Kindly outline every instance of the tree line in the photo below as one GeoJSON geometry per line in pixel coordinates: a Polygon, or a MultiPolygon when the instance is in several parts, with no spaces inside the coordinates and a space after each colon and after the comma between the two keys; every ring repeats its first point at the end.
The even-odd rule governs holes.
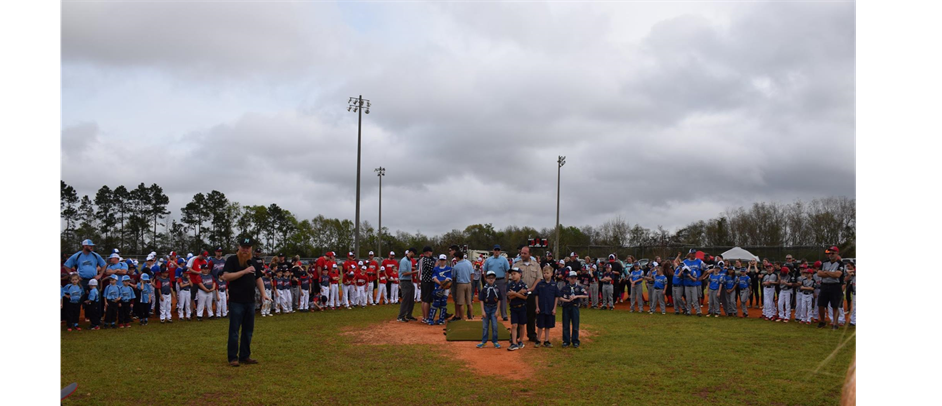
{"type": "MultiPolygon", "coordinates": [[[[100,247],[116,247],[127,253],[166,252],[172,251],[191,252],[222,246],[226,252],[233,252],[237,236],[250,235],[269,254],[279,252],[306,257],[321,256],[324,252],[352,249],[354,237],[354,222],[347,219],[325,218],[322,214],[310,219],[300,219],[288,209],[276,205],[245,205],[229,200],[223,192],[196,193],[179,211],[179,219],[170,219],[169,199],[158,184],[147,186],[143,183],[131,190],[122,185],[113,189],[106,185],[101,187],[91,199],[87,194],[79,198],[75,189],[61,180],[60,212],[63,225],[60,250],[64,253],[74,252],[83,238],[92,238],[100,247]]],[[[756,203],[747,208],[730,209],[715,218],[693,222],[672,233],[660,226],[650,229],[618,217],[596,226],[560,226],[560,246],[567,252],[569,247],[608,247],[612,250],[625,247],[798,246],[853,245],[855,238],[855,199],[844,197],[828,197],[805,202],[799,200],[792,203],[756,203]]],[[[399,255],[408,247],[432,246],[439,253],[452,244],[467,245],[472,249],[488,249],[496,243],[511,251],[531,238],[547,238],[554,242],[555,227],[508,226],[497,230],[491,223],[471,225],[435,236],[382,228],[383,252],[396,251],[399,255]]],[[[361,225],[361,255],[378,249],[380,233],[366,220],[361,225]]]]}

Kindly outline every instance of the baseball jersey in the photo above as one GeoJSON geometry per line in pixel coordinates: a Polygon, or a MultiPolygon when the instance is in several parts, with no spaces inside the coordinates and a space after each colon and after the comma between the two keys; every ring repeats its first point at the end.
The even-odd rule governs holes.
{"type": "Polygon", "coordinates": [[[742,275],[737,278],[737,282],[740,289],[741,290],[749,289],[750,288],[750,284],[751,278],[747,275],[742,275]]]}
{"type": "Polygon", "coordinates": [[[366,285],[368,281],[368,277],[367,273],[363,270],[359,270],[354,274],[355,284],[357,286],[364,286],[366,285]]]}
{"type": "MultiPolygon", "coordinates": [[[[832,272],[839,271],[843,273],[845,271],[843,263],[840,261],[830,262],[832,261],[827,261],[822,264],[821,270],[823,271],[832,272]]],[[[840,278],[824,277],[821,282],[825,284],[835,283],[839,283],[841,282],[840,278]]]]}
{"type": "Polygon", "coordinates": [[[815,286],[815,280],[811,277],[807,277],[803,276],[799,278],[799,288],[805,288],[803,287],[813,288],[810,290],[804,290],[798,289],[803,294],[813,294],[813,289],[815,286]]]}
{"type": "Polygon", "coordinates": [[[123,302],[128,302],[136,297],[132,286],[128,285],[129,286],[121,286],[119,289],[121,300],[123,302]]]}
{"type": "Polygon", "coordinates": [[[267,277],[269,276],[264,276],[262,279],[263,284],[263,288],[270,291],[272,288],[272,283],[271,278],[267,277]]]}
{"type": "Polygon", "coordinates": [[[636,282],[643,278],[643,271],[639,269],[636,270],[632,270],[629,275],[631,282],[636,282]]]}
{"type": "Polygon", "coordinates": [[[355,274],[357,274],[353,271],[346,271],[343,276],[343,280],[342,280],[344,285],[349,285],[353,283],[355,278],[355,274]]]}
{"type": "Polygon", "coordinates": [[[764,275],[762,279],[763,287],[773,287],[771,286],[765,286],[766,281],[767,282],[772,282],[773,285],[778,282],[778,278],[777,275],[769,273],[771,274],[768,274],[764,275]]]}
{"type": "Polygon", "coordinates": [[[311,281],[310,277],[306,275],[302,275],[299,279],[299,284],[301,289],[304,290],[308,290],[310,289],[311,281]]]}
{"type": "Polygon", "coordinates": [[[157,284],[160,291],[161,295],[167,295],[171,294],[172,290],[172,284],[170,278],[157,278],[157,284]]]}
{"type": "Polygon", "coordinates": [[[660,275],[653,276],[654,282],[654,286],[653,284],[654,289],[663,289],[666,287],[667,281],[668,278],[664,275],[660,275]]]}
{"type": "Polygon", "coordinates": [[[200,277],[199,283],[202,283],[204,288],[207,290],[211,290],[214,288],[215,282],[214,277],[210,274],[201,274],[200,277]]]}
{"type": "Polygon", "coordinates": [[[150,303],[153,298],[153,293],[154,289],[152,285],[148,283],[142,283],[140,287],[141,294],[140,299],[140,303],[150,303]]]}
{"type": "Polygon", "coordinates": [[[328,287],[328,289],[331,282],[331,278],[330,275],[322,273],[321,272],[320,281],[320,285],[323,287],[328,287]]]}
{"type": "Polygon", "coordinates": [[[728,274],[724,275],[724,284],[727,291],[735,289],[736,283],[736,278],[733,272],[729,272],[728,274]]]}
{"type": "Polygon", "coordinates": [[[224,281],[220,276],[217,281],[217,290],[222,293],[226,292],[227,287],[227,283],[228,282],[224,281]]]}
{"type": "Polygon", "coordinates": [[[76,285],[68,284],[62,291],[70,296],[69,301],[72,303],[79,303],[83,295],[83,289],[80,284],[76,285]]]}
{"type": "Polygon", "coordinates": [[[106,286],[103,292],[103,295],[106,300],[113,301],[120,299],[120,290],[115,284],[111,284],[106,286]]]}
{"type": "Polygon", "coordinates": [[[381,264],[382,267],[385,267],[386,276],[391,279],[394,278],[393,271],[398,268],[399,264],[396,260],[387,258],[382,261],[381,264]]]}
{"type": "Polygon", "coordinates": [[[69,258],[64,265],[69,268],[75,268],[81,278],[88,279],[95,277],[97,274],[97,267],[105,267],[106,263],[100,255],[93,251],[87,254],[82,251],[80,251],[69,258]]]}
{"type": "Polygon", "coordinates": [[[709,289],[714,290],[718,290],[723,282],[724,276],[717,273],[713,273],[708,277],[709,283],[709,289]]]}
{"type": "Polygon", "coordinates": [[[609,271],[606,271],[602,273],[602,277],[600,279],[602,284],[605,285],[612,284],[614,280],[613,272],[609,271]],[[605,278],[613,278],[613,281],[604,281],[605,278]]]}
{"type": "Polygon", "coordinates": [[[330,284],[339,284],[341,275],[340,276],[340,272],[335,268],[332,268],[329,272],[328,274],[330,282],[330,284]]]}
{"type": "Polygon", "coordinates": [[[372,282],[376,281],[378,276],[377,273],[379,269],[379,266],[376,260],[370,260],[365,263],[367,263],[367,272],[368,282],[372,282]]]}
{"type": "Polygon", "coordinates": [[[218,278],[219,273],[221,273],[226,261],[225,258],[214,258],[216,257],[210,259],[210,263],[211,269],[210,273],[214,279],[218,278]]]}
{"type": "Polygon", "coordinates": [[[97,288],[93,287],[90,287],[88,293],[87,300],[93,303],[97,303],[99,300],[99,294],[97,288]]]}

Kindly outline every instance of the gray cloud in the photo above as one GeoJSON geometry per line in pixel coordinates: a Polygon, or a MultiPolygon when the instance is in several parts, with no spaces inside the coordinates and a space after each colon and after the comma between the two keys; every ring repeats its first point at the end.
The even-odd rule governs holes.
{"type": "Polygon", "coordinates": [[[63,179],[88,194],[103,184],[158,183],[171,194],[172,206],[182,206],[198,191],[220,190],[243,204],[280,204],[305,219],[318,215],[353,218],[356,155],[356,116],[345,111],[347,97],[362,94],[375,104],[363,122],[363,218],[375,222],[377,181],[372,169],[384,165],[384,226],[432,234],[483,222],[551,227],[555,219],[555,156],[568,156],[563,172],[562,223],[599,224],[617,215],[649,227],[677,227],[750,202],[855,194],[854,103],[854,4],[649,5],[467,4],[342,5],[302,4],[64,3],[63,8],[63,179]],[[65,150],[80,141],[89,154],[136,156],[134,165],[115,172],[108,162],[83,162],[65,150]],[[126,83],[150,83],[155,80],[169,87],[140,100],[126,83]],[[136,103],[154,107],[112,115],[136,103]],[[103,95],[86,103],[84,95],[103,95]]]}

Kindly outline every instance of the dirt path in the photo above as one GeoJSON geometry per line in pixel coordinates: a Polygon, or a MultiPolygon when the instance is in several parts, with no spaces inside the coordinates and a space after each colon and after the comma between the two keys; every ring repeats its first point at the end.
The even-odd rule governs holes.
{"type": "MultiPolygon", "coordinates": [[[[502,349],[495,349],[489,341],[486,348],[480,349],[475,347],[478,343],[474,341],[446,341],[443,326],[431,326],[416,322],[404,323],[393,321],[388,321],[362,328],[345,331],[343,335],[351,337],[355,345],[378,345],[383,344],[427,346],[431,351],[440,351],[450,357],[461,361],[470,367],[476,373],[517,380],[522,380],[532,377],[536,369],[543,367],[543,362],[537,353],[543,351],[561,351],[562,334],[561,323],[549,331],[554,348],[537,348],[527,341],[524,349],[507,352],[508,342],[501,342],[502,349]]],[[[580,340],[584,343],[591,342],[592,332],[580,325],[580,340]]],[[[511,323],[499,321],[509,328],[511,323]]],[[[579,349],[564,349],[567,351],[579,349]]]]}

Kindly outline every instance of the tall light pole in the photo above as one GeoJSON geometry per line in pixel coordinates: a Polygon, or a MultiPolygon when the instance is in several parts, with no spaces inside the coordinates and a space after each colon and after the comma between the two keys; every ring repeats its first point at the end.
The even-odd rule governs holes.
{"type": "Polygon", "coordinates": [[[382,239],[382,177],[385,176],[385,168],[379,167],[374,170],[379,178],[379,215],[378,238],[378,246],[377,253],[380,257],[384,257],[381,249],[382,239]]]}
{"type": "Polygon", "coordinates": [[[560,184],[561,168],[565,163],[565,156],[558,156],[558,172],[557,195],[557,205],[556,228],[556,237],[555,248],[553,248],[557,251],[557,255],[560,259],[562,254],[561,254],[559,250],[559,241],[560,233],[559,222],[560,200],[560,184]]]}
{"type": "Polygon", "coordinates": [[[359,238],[360,216],[360,177],[361,155],[361,139],[362,115],[364,111],[369,115],[370,101],[362,98],[362,94],[356,98],[350,97],[348,101],[348,110],[358,114],[358,134],[357,157],[356,199],[356,213],[354,250],[355,258],[359,258],[359,238]]]}

